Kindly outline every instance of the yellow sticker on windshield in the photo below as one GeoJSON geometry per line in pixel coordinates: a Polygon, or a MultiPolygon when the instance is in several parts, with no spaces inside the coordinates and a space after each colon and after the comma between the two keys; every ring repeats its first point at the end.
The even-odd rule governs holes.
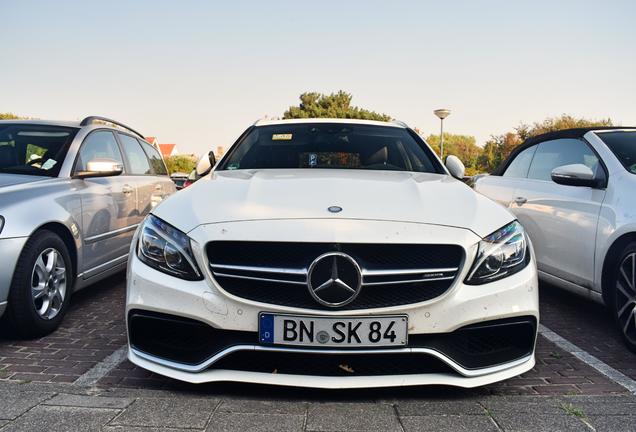
{"type": "Polygon", "coordinates": [[[272,136],[272,140],[292,140],[292,134],[288,133],[289,134],[273,134],[272,136]]]}

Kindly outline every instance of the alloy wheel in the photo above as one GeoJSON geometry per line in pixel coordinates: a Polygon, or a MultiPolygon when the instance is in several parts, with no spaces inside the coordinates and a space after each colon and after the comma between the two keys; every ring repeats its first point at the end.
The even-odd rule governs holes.
{"type": "Polygon", "coordinates": [[[49,320],[57,316],[63,305],[66,294],[66,266],[63,258],[59,251],[53,248],[46,248],[38,257],[34,265],[31,278],[31,289],[33,304],[38,315],[43,319],[49,320]]]}
{"type": "Polygon", "coordinates": [[[618,322],[622,332],[627,340],[632,344],[636,346],[636,253],[630,253],[624,258],[619,267],[619,273],[617,277],[616,288],[616,307],[618,322]]]}

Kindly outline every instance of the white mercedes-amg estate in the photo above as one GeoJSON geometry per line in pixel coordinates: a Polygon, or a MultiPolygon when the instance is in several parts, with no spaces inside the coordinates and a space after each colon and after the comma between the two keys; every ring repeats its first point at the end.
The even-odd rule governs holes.
{"type": "MultiPolygon", "coordinates": [[[[136,232],[128,266],[127,317],[130,361],[159,374],[194,383],[228,381],[329,388],[373,387],[436,384],[473,387],[513,377],[533,368],[538,315],[538,281],[533,251],[523,228],[510,212],[462,184],[463,164],[451,155],[444,166],[424,141],[403,123],[328,119],[260,121],[245,131],[209,175],[155,207],[136,232]]],[[[197,167],[202,173],[214,161],[212,156],[197,167]]]]}

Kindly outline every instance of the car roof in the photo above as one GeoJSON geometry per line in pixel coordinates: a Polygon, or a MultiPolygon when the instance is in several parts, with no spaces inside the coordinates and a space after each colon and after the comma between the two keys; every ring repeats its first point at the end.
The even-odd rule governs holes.
{"type": "Polygon", "coordinates": [[[9,124],[7,123],[16,124],[30,124],[37,125],[56,126],[60,126],[80,128],[80,121],[63,121],[41,120],[35,120],[31,119],[27,120],[19,119],[9,119],[7,120],[0,120],[0,124],[9,124]]]}
{"type": "Polygon", "coordinates": [[[527,138],[523,143],[514,149],[511,153],[492,173],[492,175],[502,175],[503,173],[511,162],[516,156],[527,148],[545,141],[567,138],[572,138],[574,139],[581,138],[586,134],[590,132],[621,131],[636,131],[636,127],[610,126],[597,126],[595,127],[571,128],[546,133],[527,138]]]}
{"type": "Polygon", "coordinates": [[[384,126],[400,128],[405,128],[409,127],[405,123],[396,120],[388,121],[365,120],[359,119],[335,118],[303,118],[301,119],[276,119],[278,120],[270,119],[262,119],[255,122],[253,126],[262,126],[279,125],[292,124],[315,123],[329,123],[354,124],[384,126]]]}

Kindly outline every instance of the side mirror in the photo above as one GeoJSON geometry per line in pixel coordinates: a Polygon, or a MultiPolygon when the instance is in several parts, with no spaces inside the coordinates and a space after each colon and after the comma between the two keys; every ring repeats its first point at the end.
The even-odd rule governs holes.
{"type": "Polygon", "coordinates": [[[98,158],[89,161],[86,165],[86,170],[75,173],[74,177],[82,179],[87,178],[104,177],[117,176],[123,174],[123,165],[118,161],[112,159],[98,158]]]}
{"type": "Polygon", "coordinates": [[[551,173],[551,177],[554,182],[562,185],[577,186],[594,187],[598,185],[598,181],[595,177],[594,172],[587,166],[583,164],[572,164],[570,165],[566,165],[555,168],[551,173]]]}
{"type": "Polygon", "coordinates": [[[214,152],[210,151],[207,155],[202,156],[197,163],[195,170],[198,176],[201,177],[206,175],[209,173],[216,163],[214,152]]]}
{"type": "Polygon", "coordinates": [[[452,176],[462,181],[465,173],[465,167],[459,158],[453,155],[449,155],[446,159],[445,164],[446,167],[452,176]]]}

